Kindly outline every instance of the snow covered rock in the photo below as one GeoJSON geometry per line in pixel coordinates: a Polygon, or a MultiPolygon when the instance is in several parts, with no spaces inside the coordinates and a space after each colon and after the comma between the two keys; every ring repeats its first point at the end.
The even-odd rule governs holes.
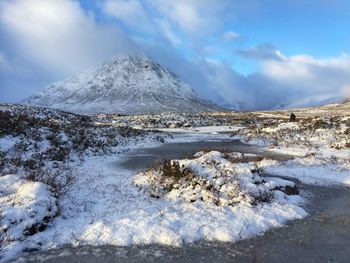
{"type": "Polygon", "coordinates": [[[170,200],[183,200],[187,202],[201,201],[219,206],[233,206],[237,204],[242,204],[250,206],[258,203],[272,200],[274,196],[275,191],[281,191],[290,194],[299,194],[293,182],[278,178],[263,177],[255,173],[257,167],[254,162],[231,162],[228,157],[238,155],[233,153],[226,155],[217,151],[213,151],[204,154],[201,152],[194,155],[198,158],[192,159],[177,160],[169,162],[164,162],[163,166],[158,169],[154,169],[143,172],[136,175],[133,181],[135,185],[148,191],[152,197],[158,198],[163,197],[170,200]]]}
{"type": "Polygon", "coordinates": [[[145,56],[135,55],[128,55],[116,57],[96,67],[94,71],[78,75],[64,81],[51,84],[45,89],[39,93],[30,97],[24,101],[27,104],[54,108],[81,113],[122,113],[126,114],[168,112],[172,111],[179,112],[193,112],[218,110],[223,109],[218,106],[203,100],[194,92],[190,85],[181,80],[166,68],[158,64],[154,63],[145,56]]]}
{"type": "Polygon", "coordinates": [[[34,182],[23,179],[16,175],[13,174],[0,177],[0,236],[5,235],[10,236],[11,240],[18,240],[22,238],[26,235],[31,235],[44,230],[53,217],[57,215],[58,211],[57,200],[53,193],[50,191],[49,186],[39,182],[34,182]]]}

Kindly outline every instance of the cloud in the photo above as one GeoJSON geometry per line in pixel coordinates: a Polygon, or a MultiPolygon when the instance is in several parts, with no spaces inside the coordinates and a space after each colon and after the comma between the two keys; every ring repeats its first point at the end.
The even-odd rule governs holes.
{"type": "Polygon", "coordinates": [[[164,41],[175,47],[181,44],[183,41],[181,33],[174,29],[175,25],[165,16],[159,13],[155,14],[151,17],[150,13],[146,10],[148,6],[145,3],[138,0],[132,0],[128,1],[124,0],[105,0],[102,4],[102,11],[109,16],[116,19],[133,32],[134,35],[138,35],[135,39],[139,41],[143,39],[143,38],[155,40],[164,41]]]}
{"type": "Polygon", "coordinates": [[[203,21],[196,7],[193,2],[189,1],[182,1],[182,0],[174,2],[174,1],[163,0],[157,1],[159,0],[150,1],[158,10],[162,15],[179,26],[181,30],[188,32],[195,32],[202,25],[203,21]]]}
{"type": "Polygon", "coordinates": [[[53,67],[57,70],[68,72],[74,72],[108,57],[116,51],[121,52],[126,52],[131,45],[122,31],[115,27],[102,26],[97,25],[92,15],[84,13],[77,2],[63,1],[27,0],[25,1],[6,1],[1,6],[1,23],[4,28],[2,31],[13,46],[14,50],[10,50],[24,58],[43,65],[53,67]]]}
{"type": "Polygon", "coordinates": [[[128,26],[140,30],[150,30],[151,26],[151,22],[149,17],[147,13],[141,3],[137,0],[107,0],[102,3],[102,8],[105,13],[118,19],[128,26]]]}
{"type": "Polygon", "coordinates": [[[335,58],[319,59],[304,55],[299,55],[297,56],[286,57],[280,61],[275,60],[267,61],[263,64],[262,73],[267,77],[272,79],[276,82],[287,87],[295,87],[292,89],[301,91],[305,94],[320,93],[318,94],[329,93],[340,94],[341,88],[345,85],[350,84],[350,55],[343,55],[335,58]]]}
{"type": "Polygon", "coordinates": [[[273,45],[269,44],[263,44],[265,45],[261,45],[236,51],[237,54],[243,57],[251,59],[260,60],[278,60],[283,59],[283,57],[280,51],[276,49],[273,45]]]}
{"type": "MultiPolygon", "coordinates": [[[[84,11],[78,2],[65,0],[57,1],[35,0],[14,0],[12,1],[1,1],[0,6],[0,33],[2,37],[0,48],[6,55],[8,60],[13,64],[11,68],[16,71],[12,74],[1,74],[2,83],[13,83],[13,81],[5,81],[5,77],[10,77],[17,73],[16,83],[22,87],[17,87],[19,97],[23,94],[28,95],[29,89],[26,93],[27,80],[31,80],[33,86],[33,79],[32,75],[39,79],[39,75],[44,79],[56,80],[84,70],[116,54],[129,52],[137,49],[135,45],[130,41],[123,31],[116,26],[111,26],[98,24],[92,14],[84,11]],[[26,71],[24,75],[19,74],[22,70],[26,71]]],[[[37,80],[37,89],[41,88],[42,80],[37,80]]],[[[1,89],[11,89],[7,85],[1,89]]]]}
{"type": "Polygon", "coordinates": [[[219,61],[204,59],[196,59],[192,60],[184,59],[172,53],[154,47],[144,50],[160,63],[165,65],[171,69],[192,85],[196,92],[205,98],[219,103],[225,105],[230,105],[240,110],[257,110],[277,108],[281,106],[309,106],[336,101],[344,97],[350,97],[350,55],[345,54],[337,57],[325,59],[319,59],[309,56],[302,55],[294,56],[288,56],[281,54],[279,60],[273,58],[262,61],[261,69],[253,74],[247,75],[243,75],[234,70],[230,64],[219,61]]]}
{"type": "Polygon", "coordinates": [[[221,16],[220,16],[228,5],[230,1],[224,0],[220,1],[220,5],[216,0],[179,0],[175,1],[169,0],[149,0],[149,2],[159,13],[162,17],[167,19],[176,25],[182,32],[197,36],[214,32],[214,31],[219,29],[222,24],[221,16]]]}
{"type": "Polygon", "coordinates": [[[348,98],[350,98],[350,84],[346,84],[348,85],[344,85],[341,91],[341,92],[343,96],[343,97],[348,98]]]}
{"type": "Polygon", "coordinates": [[[169,20],[161,19],[155,19],[155,21],[165,39],[170,42],[173,46],[177,46],[182,43],[182,39],[175,33],[173,27],[172,29],[172,25],[167,21],[169,20]]]}
{"type": "Polygon", "coordinates": [[[242,36],[239,34],[233,31],[228,31],[222,34],[222,38],[227,41],[234,41],[240,39],[241,39],[242,36]]]}
{"type": "Polygon", "coordinates": [[[0,51],[0,70],[4,70],[4,69],[8,68],[8,63],[6,57],[4,53],[0,51]]]}
{"type": "MultiPolygon", "coordinates": [[[[212,33],[221,31],[222,23],[221,18],[226,6],[228,6],[230,1],[222,0],[219,6],[215,0],[179,0],[175,1],[167,0],[146,0],[148,1],[132,0],[128,1],[124,0],[104,0],[102,3],[102,12],[116,19],[139,37],[165,40],[172,45],[177,46],[186,42],[189,43],[195,42],[200,43],[199,39],[206,38],[212,33]]],[[[232,31],[225,34],[225,39],[231,39],[239,37],[232,31]]]]}
{"type": "Polygon", "coordinates": [[[338,99],[347,94],[350,83],[350,55],[345,54],[338,57],[323,59],[318,59],[310,56],[302,55],[288,57],[280,53],[277,60],[273,55],[269,60],[267,56],[262,63],[262,69],[253,74],[246,76],[237,73],[232,68],[228,69],[227,66],[221,65],[214,76],[217,80],[219,91],[228,103],[240,105],[242,110],[247,110],[268,109],[275,108],[283,104],[289,104],[298,106],[311,105],[338,99]]]}

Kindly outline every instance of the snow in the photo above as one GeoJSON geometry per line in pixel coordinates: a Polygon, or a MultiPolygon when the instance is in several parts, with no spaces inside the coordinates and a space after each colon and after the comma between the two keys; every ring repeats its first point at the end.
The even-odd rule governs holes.
{"type": "MultiPolygon", "coordinates": [[[[235,241],[261,234],[273,227],[283,226],[287,221],[306,217],[306,211],[299,206],[305,201],[300,197],[276,193],[271,202],[254,205],[242,202],[232,206],[218,206],[202,202],[189,203],[173,199],[154,199],[133,185],[134,171],[121,169],[119,163],[122,159],[122,154],[118,158],[114,155],[96,156],[88,155],[76,170],[77,180],[70,192],[60,201],[61,213],[50,225],[46,230],[27,237],[23,242],[12,243],[7,258],[16,257],[21,250],[40,246],[41,249],[55,248],[65,244],[82,245],[97,245],[110,244],[123,246],[128,245],[157,243],[167,245],[178,246],[201,240],[235,241]]],[[[252,175],[249,170],[252,166],[249,164],[242,164],[235,167],[250,179],[245,182],[248,190],[252,175]]],[[[40,184],[40,191],[31,192],[35,195],[43,191],[38,200],[47,200],[41,197],[51,198],[46,188],[40,184]]],[[[270,189],[281,182],[271,178],[266,184],[270,189]]],[[[20,184],[29,183],[14,176],[7,177],[6,181],[14,180],[20,184]]],[[[221,153],[211,153],[209,160],[221,160],[221,153]]],[[[210,177],[209,171],[204,169],[202,175],[210,177]]],[[[136,144],[135,147],[153,146],[146,142],[143,146],[136,144]]]]}
{"type": "Polygon", "coordinates": [[[278,127],[272,128],[264,128],[262,132],[273,133],[284,130],[291,130],[296,131],[300,130],[300,128],[296,122],[290,122],[286,123],[282,123],[277,126],[278,127]]]}
{"type": "MultiPolygon", "coordinates": [[[[350,185],[350,149],[343,146],[349,141],[348,136],[344,136],[347,128],[344,123],[340,123],[339,127],[330,129],[318,128],[312,131],[306,130],[301,124],[293,122],[283,122],[274,127],[262,128],[262,134],[251,140],[242,136],[242,141],[247,141],[252,144],[260,145],[259,141],[269,140],[276,141],[268,146],[268,152],[276,154],[286,154],[295,157],[291,160],[278,162],[273,160],[265,159],[258,163],[259,167],[263,169],[266,173],[278,175],[297,179],[306,184],[327,185],[350,185]]],[[[341,119],[346,122],[346,117],[341,119]]]]}
{"type": "MultiPolygon", "coordinates": [[[[14,241],[8,246],[4,257],[0,259],[4,262],[17,257],[25,250],[54,248],[69,244],[74,246],[111,244],[116,245],[131,245],[155,243],[178,246],[201,240],[235,241],[261,234],[274,227],[283,226],[287,221],[305,217],[307,213],[302,207],[305,200],[297,195],[287,195],[282,192],[287,186],[294,187],[295,183],[278,177],[279,175],[298,179],[303,183],[325,185],[341,184],[350,186],[350,149],[343,147],[347,141],[343,135],[348,127],[343,124],[339,128],[325,129],[318,129],[312,132],[306,132],[302,124],[277,121],[270,125],[264,125],[258,132],[244,122],[228,123],[229,118],[216,121],[212,116],[169,115],[121,117],[112,125],[141,125],[145,120],[147,128],[177,126],[177,118],[182,119],[179,127],[192,126],[197,128],[175,128],[162,130],[173,134],[167,136],[163,134],[164,143],[235,139],[239,138],[264,147],[269,153],[293,155],[294,159],[286,161],[276,161],[265,158],[261,161],[258,157],[264,152],[259,150],[259,155],[234,153],[204,152],[196,153],[193,159],[178,160],[180,164],[194,171],[197,176],[194,180],[200,184],[194,188],[189,185],[177,186],[170,192],[162,192],[158,199],[151,196],[149,191],[156,181],[157,174],[153,173],[153,181],[141,174],[135,175],[135,171],[122,168],[121,163],[127,151],[136,151],[140,148],[154,147],[160,144],[150,137],[143,138],[127,137],[122,139],[117,134],[113,140],[118,140],[118,145],[102,155],[90,149],[82,153],[72,153],[71,159],[81,160],[73,163],[76,180],[69,192],[60,199],[57,206],[57,200],[50,187],[42,183],[32,182],[17,174],[13,174],[0,177],[0,209],[2,210],[1,227],[9,228],[14,241]],[[30,236],[23,235],[26,229],[34,224],[41,223],[45,217],[51,218],[43,231],[30,236]],[[201,187],[201,182],[207,182],[216,188],[219,202],[201,187]],[[263,202],[256,197],[264,193],[272,193],[269,202],[263,202]],[[252,171],[261,169],[273,177],[265,177],[252,171]],[[239,135],[232,136],[231,132],[239,135]]],[[[1,152],[12,148],[19,137],[0,137],[1,152]]],[[[39,144],[39,149],[46,150],[50,143],[44,138],[39,144]]],[[[39,116],[47,114],[38,107],[33,115],[39,116]]],[[[95,129],[93,135],[98,137],[101,130],[95,129]]],[[[52,116],[60,115],[59,111],[50,111],[52,116]]],[[[67,139],[65,133],[59,133],[65,142],[67,139]]],[[[108,125],[108,121],[101,121],[101,127],[108,125]]],[[[22,154],[28,156],[32,153],[30,149],[22,154]]],[[[71,117],[65,117],[62,121],[69,121],[71,117]]],[[[103,120],[95,117],[96,122],[103,120]]],[[[43,129],[40,133],[48,132],[43,129]]]]}
{"type": "Polygon", "coordinates": [[[251,172],[257,168],[253,162],[243,163],[231,163],[225,154],[216,151],[212,151],[202,155],[195,159],[174,160],[175,164],[177,162],[183,171],[190,171],[190,174],[184,173],[181,178],[168,177],[161,172],[163,171],[153,170],[142,172],[134,177],[134,184],[147,191],[152,195],[164,196],[165,198],[173,201],[184,200],[188,202],[194,202],[200,200],[204,202],[221,206],[228,206],[238,204],[243,204],[249,206],[266,197],[266,196],[273,195],[275,190],[286,186],[295,187],[293,182],[277,178],[264,178],[251,172]]]}
{"type": "Polygon", "coordinates": [[[16,143],[18,141],[15,137],[9,136],[3,136],[5,137],[0,137],[0,150],[5,152],[12,148],[16,143]]]}
{"type": "Polygon", "coordinates": [[[156,199],[150,197],[130,183],[134,174],[129,170],[116,169],[115,157],[89,157],[79,169],[79,180],[72,192],[63,202],[62,216],[56,219],[52,227],[30,238],[33,242],[40,241],[48,248],[70,243],[77,245],[91,244],[98,245],[104,244],[125,245],[160,243],[160,244],[177,246],[203,239],[225,241],[234,241],[264,232],[272,227],[282,226],[286,221],[306,216],[306,212],[299,206],[303,199],[297,196],[276,196],[273,202],[261,204],[254,206],[241,204],[231,207],[219,207],[199,202],[191,203],[170,200],[156,199]]]}
{"type": "Polygon", "coordinates": [[[206,126],[204,127],[199,127],[179,128],[164,128],[158,129],[161,131],[173,133],[208,133],[215,134],[229,132],[236,132],[243,128],[242,126],[206,126]]]}
{"type": "MultiPolygon", "coordinates": [[[[263,233],[273,227],[283,226],[287,221],[305,217],[307,214],[301,206],[304,201],[300,196],[289,196],[278,190],[273,190],[272,200],[268,202],[259,202],[253,205],[250,197],[254,197],[262,191],[270,191],[278,187],[294,186],[293,182],[275,177],[262,177],[252,174],[251,170],[257,168],[253,163],[245,162],[232,163],[225,159],[225,155],[218,152],[200,152],[195,155],[195,159],[179,160],[181,165],[191,168],[201,177],[222,190],[220,199],[221,205],[219,206],[212,202],[204,202],[197,200],[193,202],[185,201],[190,199],[189,189],[183,192],[175,191],[164,198],[154,199],[145,191],[141,191],[132,183],[135,182],[134,171],[123,169],[118,165],[124,155],[85,156],[83,161],[76,169],[77,181],[69,193],[60,202],[61,214],[53,220],[45,231],[26,237],[25,241],[12,243],[8,258],[15,257],[21,250],[39,246],[43,249],[55,248],[65,244],[82,245],[99,245],[106,244],[121,245],[148,244],[155,243],[178,246],[201,240],[235,241],[263,233]],[[236,199],[230,203],[230,191],[235,189],[235,179],[241,188],[235,193],[236,199]],[[263,180],[263,184],[254,184],[263,180]],[[230,176],[223,176],[226,172],[230,176]]],[[[258,168],[262,168],[268,173],[298,178],[307,183],[349,183],[349,175],[346,163],[342,173],[331,165],[325,165],[318,156],[311,155],[309,159],[305,159],[310,152],[295,146],[292,150],[281,146],[277,148],[271,148],[270,151],[288,152],[305,151],[304,157],[284,162],[278,162],[266,159],[257,163],[258,168]],[[337,178],[332,181],[331,177],[337,178]]],[[[38,190],[32,184],[14,175],[0,178],[12,185],[29,185],[19,191],[20,186],[14,190],[7,189],[6,195],[10,196],[16,193],[20,193],[27,198],[28,191],[42,200],[53,198],[45,185],[39,183],[38,190]]],[[[228,134],[211,134],[215,128],[210,126],[207,130],[191,134],[178,134],[172,139],[167,137],[166,142],[228,139],[228,134]]],[[[133,148],[156,146],[151,141],[135,142],[131,139],[128,146],[133,148]]],[[[244,158],[241,153],[229,153],[228,157],[239,160],[244,158]]],[[[347,157],[348,151],[336,151],[341,161],[347,157]]],[[[322,157],[331,154],[330,150],[322,149],[322,157]]],[[[43,217],[46,212],[44,205],[42,210],[36,208],[43,217]]],[[[254,158],[255,154],[245,154],[245,157],[254,158]]],[[[220,132],[228,127],[215,127],[220,132]]],[[[126,146],[118,146],[118,151],[122,151],[126,146]]],[[[194,195],[201,194],[197,188],[194,195]]],[[[17,233],[23,233],[23,225],[21,229],[17,233]]]]}
{"type": "Polygon", "coordinates": [[[44,220],[46,217],[47,219],[54,217],[58,211],[57,200],[47,185],[37,182],[33,182],[23,179],[16,175],[7,175],[0,178],[0,209],[1,213],[0,222],[0,237],[3,230],[13,240],[21,240],[24,235],[31,234],[28,232],[31,227],[41,225],[45,225],[44,220]]]}
{"type": "Polygon", "coordinates": [[[334,164],[329,164],[321,163],[315,158],[308,159],[302,158],[299,158],[285,162],[278,162],[271,160],[264,160],[260,162],[259,166],[264,169],[265,172],[271,174],[289,177],[298,179],[302,182],[306,184],[327,185],[350,185],[350,168],[348,162],[344,167],[334,164]]]}
{"type": "Polygon", "coordinates": [[[165,142],[168,143],[179,143],[185,142],[206,141],[223,141],[232,139],[231,135],[227,133],[173,133],[174,136],[169,137],[165,138],[165,142]]]}
{"type": "Polygon", "coordinates": [[[311,148],[301,147],[296,146],[280,147],[271,147],[271,143],[269,146],[270,146],[268,150],[270,153],[279,154],[284,154],[297,157],[304,157],[315,151],[311,148]]]}

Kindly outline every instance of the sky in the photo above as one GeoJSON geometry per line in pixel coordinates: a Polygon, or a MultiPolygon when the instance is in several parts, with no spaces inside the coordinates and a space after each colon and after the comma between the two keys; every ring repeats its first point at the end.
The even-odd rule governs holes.
{"type": "Polygon", "coordinates": [[[156,62],[163,64],[190,84],[197,93],[206,99],[242,110],[269,109],[285,105],[308,105],[335,100],[350,95],[350,1],[346,0],[192,0],[79,0],[0,0],[0,102],[17,102],[39,91],[52,82],[61,80],[85,71],[114,56],[129,53],[143,53],[156,62]]]}

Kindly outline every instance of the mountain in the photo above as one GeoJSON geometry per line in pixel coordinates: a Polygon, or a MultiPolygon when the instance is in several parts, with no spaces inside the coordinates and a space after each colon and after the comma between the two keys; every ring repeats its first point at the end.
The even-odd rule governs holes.
{"type": "Polygon", "coordinates": [[[319,108],[323,108],[329,110],[336,110],[340,115],[340,112],[346,112],[348,114],[350,111],[350,98],[346,98],[334,103],[328,104],[319,108]]]}
{"type": "Polygon", "coordinates": [[[194,92],[190,85],[184,82],[168,69],[159,64],[153,62],[145,56],[135,55],[125,55],[116,57],[96,67],[96,69],[86,73],[73,76],[72,78],[59,82],[53,83],[37,94],[30,97],[23,102],[27,104],[55,108],[78,113],[116,113],[129,114],[152,113],[167,112],[171,111],[178,112],[191,112],[214,111],[225,109],[202,99],[194,92]]]}
{"type": "Polygon", "coordinates": [[[271,108],[274,110],[283,109],[298,108],[313,107],[326,105],[343,101],[344,99],[341,97],[337,96],[333,96],[329,94],[325,94],[327,95],[319,95],[310,97],[302,98],[303,99],[299,98],[288,97],[283,100],[275,106],[271,108]]]}

